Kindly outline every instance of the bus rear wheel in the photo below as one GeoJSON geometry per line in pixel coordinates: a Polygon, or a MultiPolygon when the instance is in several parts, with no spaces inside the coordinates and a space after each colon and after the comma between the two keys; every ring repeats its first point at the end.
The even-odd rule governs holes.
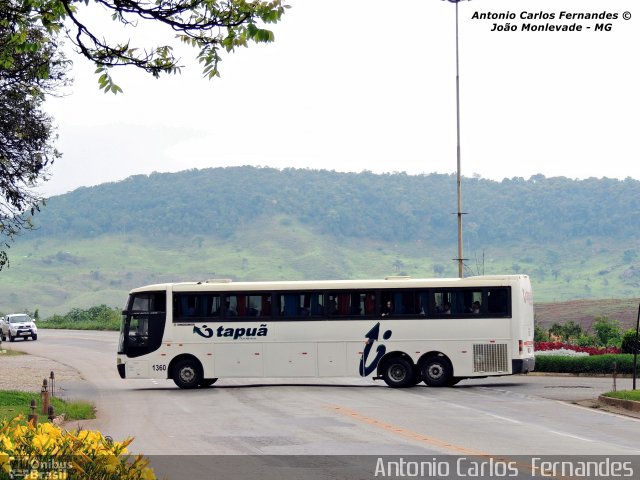
{"type": "Polygon", "coordinates": [[[202,381],[202,377],[200,368],[197,362],[191,359],[184,359],[177,362],[174,367],[172,377],[176,385],[180,388],[185,389],[189,389],[197,387],[202,381]]]}
{"type": "Polygon", "coordinates": [[[394,388],[403,388],[414,385],[414,369],[410,362],[401,357],[398,357],[387,360],[384,364],[381,373],[383,379],[388,386],[394,388]]]}
{"type": "Polygon", "coordinates": [[[422,378],[426,385],[433,387],[443,387],[451,384],[452,376],[451,368],[449,362],[443,357],[433,357],[425,360],[421,365],[420,371],[422,378]]]}

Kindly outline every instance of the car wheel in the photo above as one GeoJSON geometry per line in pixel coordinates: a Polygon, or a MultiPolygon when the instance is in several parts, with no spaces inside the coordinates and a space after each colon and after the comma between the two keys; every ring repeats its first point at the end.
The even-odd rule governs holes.
{"type": "Polygon", "coordinates": [[[37,334],[33,334],[32,336],[31,334],[31,337],[33,341],[37,340],[37,334]]]}
{"type": "Polygon", "coordinates": [[[9,340],[10,342],[14,342],[15,341],[15,337],[13,335],[9,334],[9,340]]]}

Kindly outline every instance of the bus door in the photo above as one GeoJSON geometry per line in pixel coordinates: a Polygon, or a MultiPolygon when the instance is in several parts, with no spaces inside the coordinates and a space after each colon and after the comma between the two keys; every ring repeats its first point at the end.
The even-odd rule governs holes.
{"type": "Polygon", "coordinates": [[[128,309],[123,312],[123,320],[119,345],[119,352],[131,358],[141,356],[153,352],[160,347],[165,329],[166,315],[166,292],[145,292],[132,294],[129,300],[128,309]]]}

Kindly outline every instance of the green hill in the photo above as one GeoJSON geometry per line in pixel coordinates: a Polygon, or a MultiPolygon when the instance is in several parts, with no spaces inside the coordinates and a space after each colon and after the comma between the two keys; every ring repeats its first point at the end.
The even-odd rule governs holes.
{"type": "MultiPolygon", "coordinates": [[[[40,310],[42,316],[97,304],[123,305],[128,289],[147,283],[227,277],[240,280],[332,278],[373,278],[393,274],[420,276],[456,276],[456,198],[455,175],[358,174],[308,170],[233,167],[131,177],[123,181],[78,190],[52,198],[34,219],[37,230],[21,235],[9,251],[11,267],[0,272],[0,311],[40,310]]],[[[464,236],[467,275],[483,273],[528,273],[532,278],[538,303],[585,298],[637,298],[640,279],[638,204],[640,182],[633,180],[545,178],[539,175],[529,179],[515,178],[499,182],[478,178],[463,178],[464,236]]]]}

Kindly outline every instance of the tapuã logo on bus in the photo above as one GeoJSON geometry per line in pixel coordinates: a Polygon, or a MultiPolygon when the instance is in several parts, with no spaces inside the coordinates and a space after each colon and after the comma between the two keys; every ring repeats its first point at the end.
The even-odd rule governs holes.
{"type": "MultiPolygon", "coordinates": [[[[375,342],[379,341],[380,327],[380,321],[370,330],[365,335],[366,340],[366,345],[362,354],[359,367],[359,372],[362,377],[366,377],[375,371],[381,359],[386,354],[386,346],[382,344],[379,344],[376,349],[376,355],[370,363],[367,364],[370,353],[375,342]]],[[[392,335],[392,330],[386,330],[383,335],[383,340],[388,340],[392,335]]]]}
{"type": "Polygon", "coordinates": [[[205,338],[211,338],[215,335],[217,337],[223,337],[236,339],[262,337],[267,336],[268,330],[266,324],[260,324],[260,327],[244,328],[233,328],[221,326],[217,327],[215,330],[204,325],[201,328],[196,326],[193,327],[193,333],[201,336],[205,338]]]}

